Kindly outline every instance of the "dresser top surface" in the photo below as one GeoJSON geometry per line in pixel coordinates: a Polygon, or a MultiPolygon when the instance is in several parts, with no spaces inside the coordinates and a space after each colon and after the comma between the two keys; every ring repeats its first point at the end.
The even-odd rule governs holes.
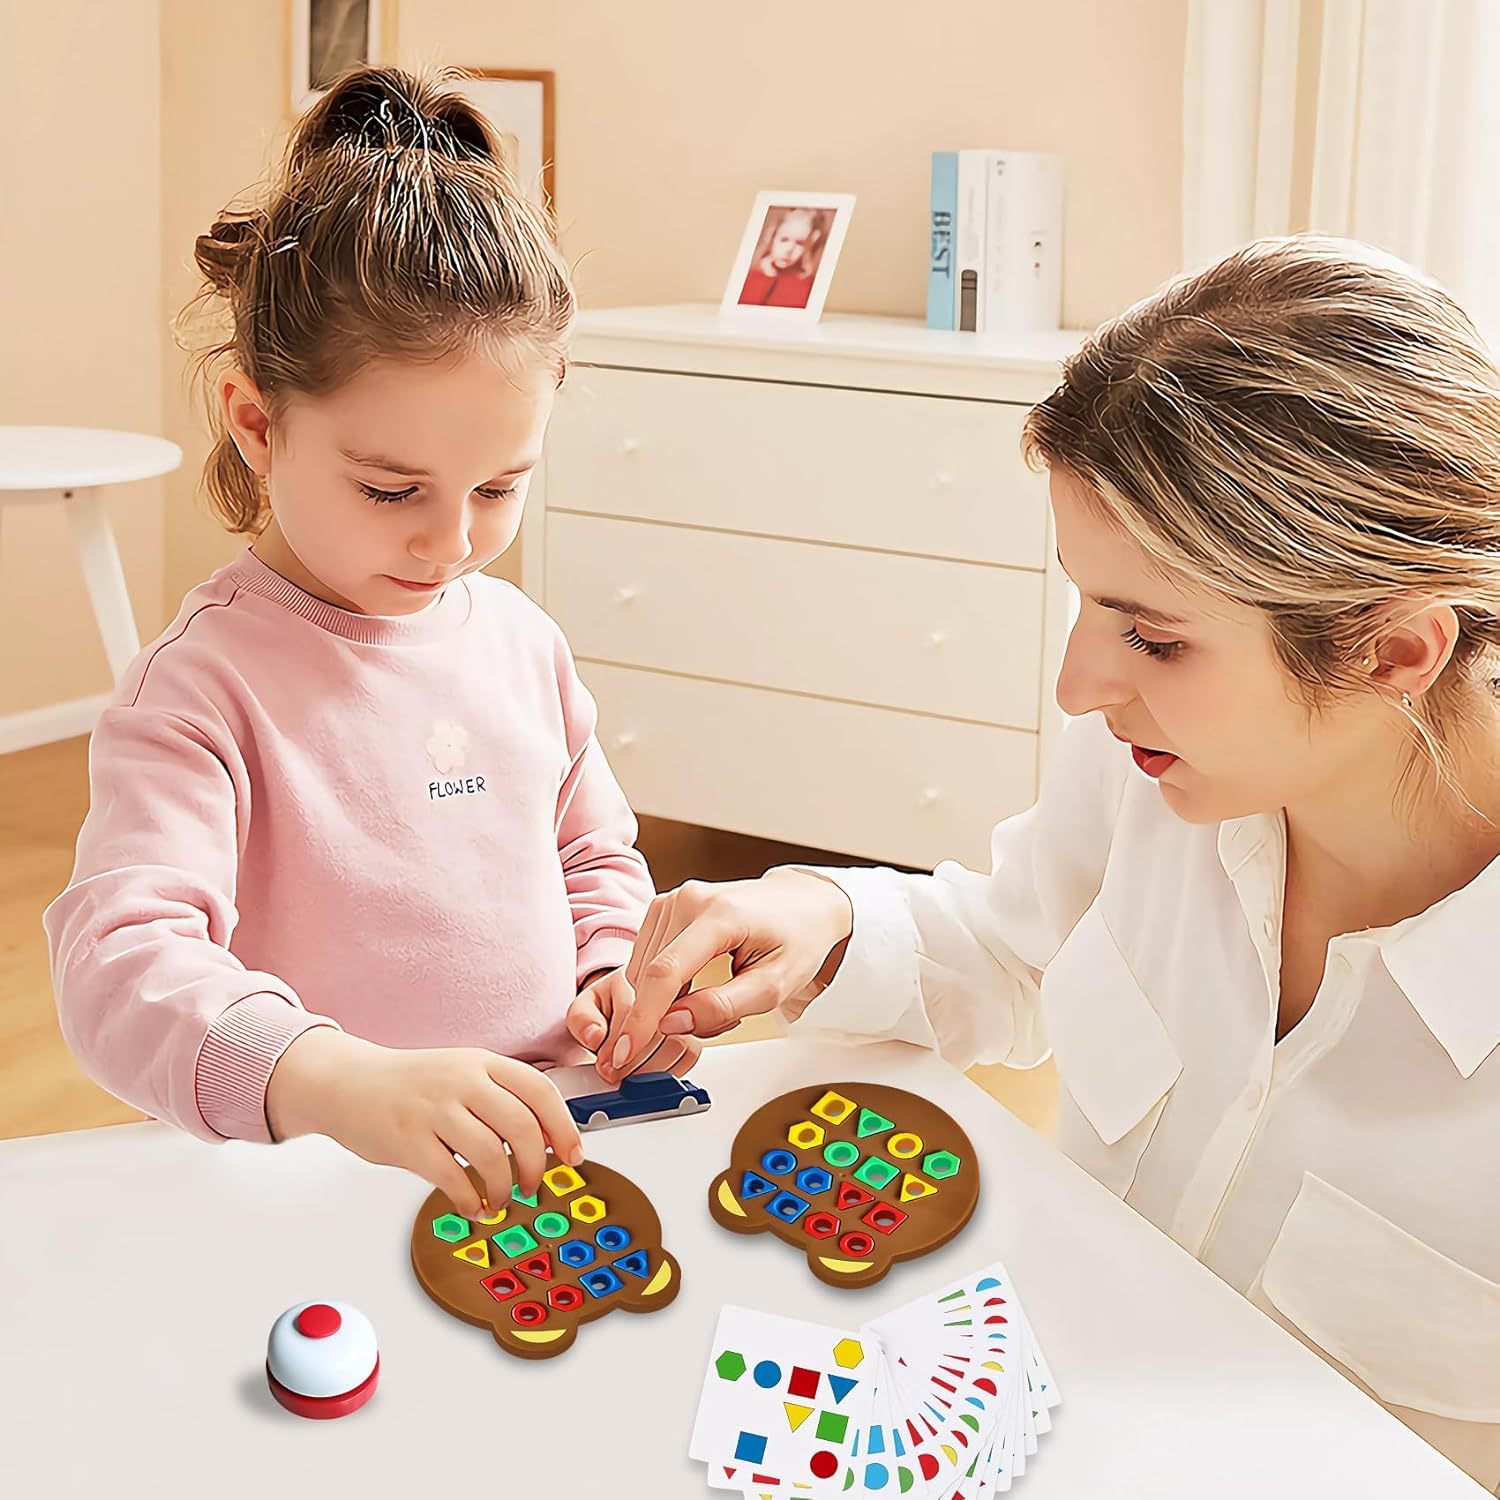
{"type": "Polygon", "coordinates": [[[927,329],[920,319],[828,313],[818,323],[758,322],[749,314],[723,314],[715,303],[592,309],[581,312],[577,324],[578,356],[586,361],[601,342],[623,341],[746,351],[766,351],[784,355],[826,355],[985,370],[1049,373],[1079,348],[1087,334],[1079,330],[1003,335],[981,335],[927,329]]]}

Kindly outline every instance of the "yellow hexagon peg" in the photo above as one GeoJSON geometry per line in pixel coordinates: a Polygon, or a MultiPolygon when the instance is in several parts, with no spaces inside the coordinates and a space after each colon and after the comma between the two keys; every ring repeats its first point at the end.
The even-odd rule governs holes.
{"type": "Polygon", "coordinates": [[[799,1149],[811,1149],[823,1144],[826,1134],[823,1127],[811,1121],[804,1121],[791,1127],[787,1136],[788,1142],[799,1149]]]}
{"type": "Polygon", "coordinates": [[[841,1368],[852,1369],[862,1363],[864,1356],[862,1345],[855,1340],[846,1338],[838,1343],[833,1350],[835,1361],[841,1368]]]}
{"type": "Polygon", "coordinates": [[[832,1124],[840,1124],[857,1108],[854,1102],[833,1091],[828,1091],[811,1108],[811,1112],[832,1124]]]}
{"type": "Polygon", "coordinates": [[[607,1208],[603,1200],[593,1195],[585,1195],[572,1200],[569,1205],[569,1212],[574,1219],[582,1223],[590,1224],[600,1221],[606,1216],[607,1208]]]}

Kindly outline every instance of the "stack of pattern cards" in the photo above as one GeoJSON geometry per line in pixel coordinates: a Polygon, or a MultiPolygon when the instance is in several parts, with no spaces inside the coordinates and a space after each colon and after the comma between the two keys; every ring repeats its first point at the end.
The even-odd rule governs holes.
{"type": "Polygon", "coordinates": [[[923,1500],[964,1500],[1009,1490],[1051,1425],[1060,1394],[1003,1266],[996,1263],[853,1331],[727,1306],[715,1332],[689,1455],[707,1466],[710,1485],[759,1497],[908,1496],[923,1500]]]}

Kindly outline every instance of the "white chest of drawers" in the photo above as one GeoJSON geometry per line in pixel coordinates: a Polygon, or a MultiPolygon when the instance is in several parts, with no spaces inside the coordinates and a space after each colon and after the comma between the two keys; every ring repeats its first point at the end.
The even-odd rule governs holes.
{"type": "Polygon", "coordinates": [[[988,343],[898,320],[831,316],[810,330],[724,326],[712,307],[613,309],[583,315],[523,533],[523,583],[564,628],[600,711],[600,738],[634,807],[642,813],[923,867],[949,857],[984,866],[990,825],[1034,800],[1040,758],[1058,722],[1051,691],[1068,623],[1067,584],[1055,565],[1043,478],[1024,467],[1018,439],[1027,408],[1051,390],[1076,333],[988,343]]]}

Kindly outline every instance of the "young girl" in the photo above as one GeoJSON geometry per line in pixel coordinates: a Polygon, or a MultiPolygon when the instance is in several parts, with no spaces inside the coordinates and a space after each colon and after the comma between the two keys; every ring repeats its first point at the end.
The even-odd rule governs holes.
{"type": "Polygon", "coordinates": [[[753,260],[738,300],[741,305],[766,305],[793,308],[806,308],[815,278],[816,269],[831,212],[807,208],[785,208],[772,226],[759,254],[753,260]]]}
{"type": "MultiPolygon", "coordinates": [[[[520,194],[481,115],[456,92],[394,70],[361,70],[337,84],[297,126],[262,206],[226,216],[196,247],[208,299],[222,298],[232,323],[209,400],[217,438],[204,475],[214,508],[252,547],[187,597],[174,623],[129,669],[91,741],[91,799],[71,884],[45,914],[63,1033],[85,1068],[120,1098],[207,1139],[328,1134],[364,1157],[424,1174],[470,1216],[481,1204],[453,1154],[472,1162],[496,1203],[517,1183],[534,1192],[548,1145],[565,1160],[579,1157],[578,1131],[542,1069],[596,1048],[622,991],[620,972],[652,890],[631,814],[594,737],[595,712],[557,627],[515,589],[480,572],[513,542],[563,367],[574,296],[547,219],[520,194]]],[[[696,1051],[670,1048],[653,1065],[686,1069],[696,1051]]]]}
{"type": "Polygon", "coordinates": [[[627,974],[640,985],[626,1035],[716,1033],[746,1014],[783,1006],[807,1024],[935,1046],[961,1067],[980,1059],[1030,1067],[1054,1051],[1061,1080],[1060,1143],[1089,1172],[1366,1387],[1490,1488],[1500,1484],[1500,999],[1494,953],[1500,906],[1500,375],[1462,312],[1434,285],[1355,246],[1303,238],[1255,244],[1136,306],[1091,337],[1027,427],[1029,452],[1048,468],[1059,558],[1082,596],[1056,692],[1069,724],[1036,807],[995,829],[990,874],[776,870],[757,883],[686,887],[653,903],[627,974]],[[735,957],[733,979],[682,999],[685,980],[720,952],[735,957]]]}

